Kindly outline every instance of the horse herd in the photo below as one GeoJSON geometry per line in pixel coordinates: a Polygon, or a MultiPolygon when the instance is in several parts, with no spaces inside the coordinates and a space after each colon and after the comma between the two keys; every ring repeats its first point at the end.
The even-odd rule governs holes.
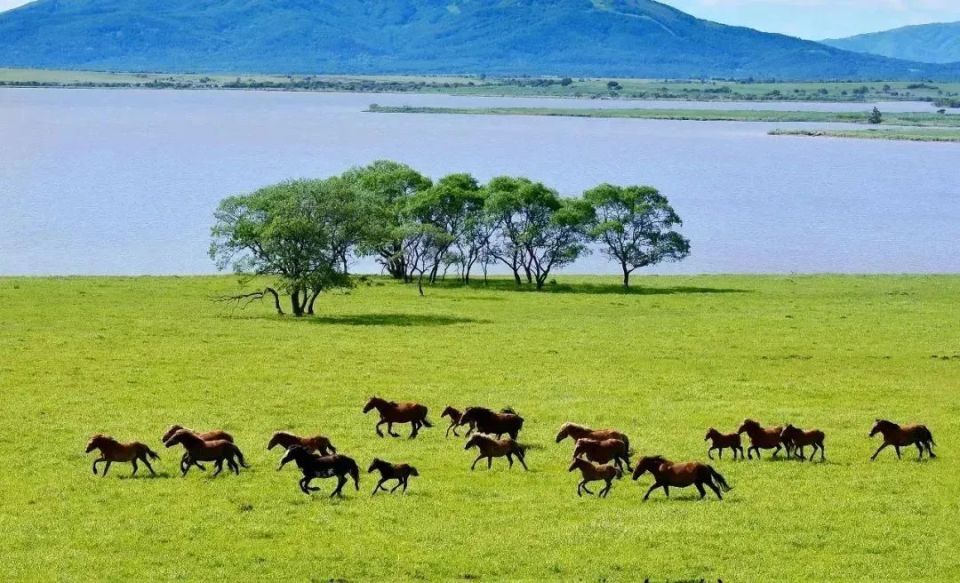
{"type": "MultiPolygon", "coordinates": [[[[574,442],[573,458],[568,472],[580,471],[577,495],[594,494],[587,486],[593,482],[603,482],[598,497],[607,497],[616,479],[631,471],[634,481],[649,472],[655,481],[642,499],[646,501],[654,490],[662,489],[668,498],[670,488],[695,487],[704,499],[707,487],[721,500],[723,492],[731,489],[725,478],[710,465],[698,462],[675,463],[659,455],[641,457],[632,468],[630,442],[628,435],[613,429],[594,429],[574,423],[564,423],[556,437],[557,444],[570,437],[574,442]]],[[[465,450],[477,449],[478,454],[470,469],[486,458],[488,469],[492,468],[493,459],[505,457],[511,469],[515,460],[526,470],[526,447],[517,441],[525,420],[510,408],[496,411],[483,407],[469,407],[462,411],[448,406],[440,417],[451,419],[445,436],[466,437],[465,450]],[[457,431],[464,426],[467,430],[463,436],[457,431]]],[[[787,458],[806,460],[805,447],[811,447],[811,461],[819,451],[820,461],[825,461],[824,432],[819,430],[803,430],[793,426],[764,427],[757,421],[746,419],[736,432],[725,434],[711,427],[704,438],[712,443],[706,452],[712,461],[715,450],[721,459],[725,449],[730,449],[734,459],[745,457],[741,434],[748,437],[747,459],[760,458],[761,450],[773,450],[772,458],[783,451],[787,458]]],[[[268,443],[267,450],[280,446],[284,451],[277,470],[294,461],[301,473],[299,489],[307,495],[319,489],[311,486],[312,480],[337,477],[337,485],[330,496],[342,496],[342,490],[351,478],[359,491],[360,470],[355,460],[338,452],[329,439],[323,436],[302,437],[286,432],[275,432],[268,443]]],[[[199,432],[174,424],[161,438],[165,447],[183,446],[180,471],[184,477],[193,466],[205,472],[204,461],[215,466],[214,477],[221,472],[224,464],[235,473],[248,466],[232,435],[222,430],[199,432]]],[[[141,442],[123,443],[98,433],[88,443],[86,453],[99,449],[100,457],[93,462],[92,470],[96,476],[98,463],[105,463],[101,476],[105,476],[113,462],[132,463],[134,476],[140,461],[156,476],[150,461],[160,459],[158,454],[141,442]]],[[[411,424],[410,439],[416,438],[421,428],[433,426],[427,418],[428,408],[422,404],[397,402],[372,397],[363,408],[364,414],[376,409],[380,417],[375,427],[378,436],[384,437],[381,426],[386,425],[388,435],[400,437],[393,429],[394,424],[411,424]]],[[[878,418],[869,436],[882,434],[883,442],[871,460],[887,447],[894,447],[899,459],[903,447],[916,446],[921,460],[924,454],[935,459],[933,434],[923,425],[901,425],[878,418]]],[[[391,463],[375,457],[367,473],[379,472],[380,478],[372,492],[387,491],[386,482],[396,481],[389,492],[406,492],[409,478],[421,475],[415,467],[404,463],[391,463]]]]}

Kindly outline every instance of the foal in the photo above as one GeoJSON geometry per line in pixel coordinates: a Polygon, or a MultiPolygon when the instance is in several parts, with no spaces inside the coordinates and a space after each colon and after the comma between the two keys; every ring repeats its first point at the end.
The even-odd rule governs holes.
{"type": "Polygon", "coordinates": [[[496,412],[484,407],[467,407],[460,419],[460,425],[470,424],[477,432],[495,435],[499,440],[505,433],[512,439],[516,440],[525,420],[513,411],[509,409],[500,412],[496,412]]]}
{"type": "Polygon", "coordinates": [[[407,489],[407,483],[410,476],[419,476],[417,469],[409,464],[394,464],[375,458],[368,469],[368,474],[376,470],[380,472],[381,477],[372,493],[373,496],[381,489],[386,490],[383,484],[390,480],[397,480],[397,484],[388,492],[392,493],[402,486],[402,492],[405,493],[407,489]]]}
{"type": "Polygon", "coordinates": [[[878,419],[870,433],[870,438],[878,433],[882,434],[884,442],[872,456],[871,461],[875,460],[881,451],[890,445],[894,446],[898,459],[902,456],[899,448],[913,445],[917,447],[919,454],[918,461],[922,459],[925,449],[929,458],[937,458],[932,450],[932,446],[936,445],[929,429],[924,425],[911,425],[901,426],[890,421],[878,419]]]}
{"type": "Polygon", "coordinates": [[[415,438],[418,434],[421,426],[429,428],[433,426],[426,418],[428,410],[426,406],[411,402],[400,403],[387,400],[374,396],[367,403],[363,409],[364,414],[375,408],[380,415],[380,420],[376,426],[377,436],[384,437],[380,429],[381,424],[387,423],[387,432],[394,437],[399,437],[399,434],[394,433],[392,427],[394,423],[411,423],[412,427],[410,438],[415,438]]]}
{"type": "MultiPolygon", "coordinates": [[[[440,418],[449,417],[450,419],[450,424],[447,429],[445,436],[448,436],[452,429],[453,434],[458,437],[460,436],[457,432],[458,427],[465,424],[461,422],[463,413],[459,410],[451,406],[447,406],[443,411],[440,418]]],[[[473,423],[469,423],[466,436],[469,436],[475,429],[473,423]]]]}
{"type": "Polygon", "coordinates": [[[772,455],[774,459],[783,447],[781,436],[784,427],[779,426],[768,428],[763,428],[756,420],[746,419],[738,430],[738,434],[746,432],[751,440],[751,446],[747,449],[748,459],[752,459],[753,452],[756,452],[758,459],[760,459],[760,449],[775,449],[772,455]]]}
{"type": "Polygon", "coordinates": [[[479,433],[475,433],[467,442],[464,449],[467,450],[476,447],[480,453],[471,466],[471,470],[474,470],[477,463],[483,458],[487,458],[488,462],[488,469],[492,468],[492,462],[494,457],[506,457],[511,469],[513,465],[513,457],[515,455],[525,470],[528,470],[525,461],[525,447],[521,445],[511,438],[497,439],[490,435],[479,433]]]}
{"type": "Polygon", "coordinates": [[[720,490],[729,491],[731,488],[723,477],[710,466],[705,464],[695,462],[683,463],[672,463],[661,456],[643,457],[638,461],[632,477],[634,481],[648,471],[653,474],[655,482],[649,489],[642,500],[646,501],[655,488],[663,488],[665,495],[669,498],[669,486],[682,488],[694,485],[699,492],[701,501],[706,495],[704,485],[710,487],[721,501],[722,497],[720,490]]]}
{"type": "Polygon", "coordinates": [[[100,457],[93,462],[92,468],[93,474],[97,476],[97,464],[102,462],[106,463],[102,473],[103,478],[107,475],[112,462],[130,462],[133,467],[132,475],[136,475],[138,468],[137,460],[142,461],[153,476],[157,475],[149,462],[148,458],[158,460],[159,456],[146,445],[139,442],[121,443],[111,437],[100,434],[95,434],[86,445],[85,453],[89,453],[97,448],[100,452],[100,457]]]}
{"type": "Polygon", "coordinates": [[[613,429],[599,429],[595,430],[588,427],[569,422],[562,425],[555,441],[559,443],[568,437],[572,438],[574,441],[585,438],[598,440],[613,439],[617,439],[623,442],[629,448],[630,443],[628,437],[623,433],[613,429]]]}
{"type": "MultiPolygon", "coordinates": [[[[205,441],[214,441],[223,440],[233,442],[234,440],[233,435],[221,430],[213,430],[205,432],[197,432],[191,429],[175,424],[168,428],[160,441],[165,442],[171,438],[174,434],[181,430],[189,431],[205,441]]],[[[195,460],[193,460],[192,464],[188,464],[188,456],[185,452],[181,459],[180,466],[182,471],[186,472],[190,465],[194,465],[202,471],[207,469],[195,460]]]]}
{"type": "Polygon", "coordinates": [[[712,461],[712,450],[718,450],[720,459],[722,459],[722,451],[726,448],[732,449],[733,457],[736,460],[738,451],[742,460],[744,453],[741,442],[741,438],[739,433],[723,434],[714,428],[710,428],[707,433],[704,441],[712,440],[712,445],[708,450],[708,456],[712,461]]]}
{"type": "Polygon", "coordinates": [[[604,464],[613,461],[618,469],[622,469],[624,463],[628,472],[634,470],[630,465],[630,455],[627,446],[623,441],[616,439],[594,440],[596,439],[581,438],[576,441],[575,449],[573,454],[574,458],[583,457],[589,460],[600,464],[604,464]]]}
{"type": "Polygon", "coordinates": [[[292,445],[286,452],[280,463],[280,468],[290,461],[295,461],[304,476],[299,482],[300,489],[307,495],[320,489],[310,487],[310,482],[317,478],[323,479],[336,476],[339,482],[329,497],[342,496],[342,489],[348,480],[348,475],[354,479],[356,489],[359,490],[359,468],[353,459],[345,455],[335,454],[321,457],[298,445],[292,445]]]}
{"type": "Polygon", "coordinates": [[[271,450],[278,445],[284,449],[288,449],[294,445],[299,445],[305,448],[309,451],[315,451],[323,455],[336,454],[336,449],[328,438],[318,435],[310,437],[303,437],[287,432],[280,431],[273,434],[266,449],[271,450]]]}
{"type": "Polygon", "coordinates": [[[810,459],[813,460],[819,448],[821,457],[821,461],[825,461],[825,456],[824,443],[825,435],[823,431],[817,430],[805,431],[788,424],[781,434],[781,439],[786,446],[788,451],[788,457],[791,451],[795,454],[798,459],[805,460],[804,447],[809,445],[813,447],[813,451],[810,459]]]}
{"type": "Polygon", "coordinates": [[[578,468],[581,471],[582,479],[578,486],[577,492],[579,497],[582,497],[582,490],[593,496],[593,492],[588,489],[587,484],[594,481],[605,481],[607,485],[599,491],[599,497],[606,497],[612,487],[613,480],[621,478],[623,474],[622,469],[608,465],[599,465],[575,456],[568,470],[571,472],[578,468]]]}
{"type": "Polygon", "coordinates": [[[205,441],[193,433],[187,430],[179,430],[165,442],[165,446],[169,448],[179,444],[183,446],[186,451],[186,467],[181,466],[182,475],[186,475],[191,465],[199,461],[209,461],[214,463],[216,470],[212,476],[217,476],[222,470],[223,463],[226,462],[228,466],[235,474],[239,474],[238,460],[240,465],[247,469],[243,454],[235,444],[226,440],[205,441]]]}

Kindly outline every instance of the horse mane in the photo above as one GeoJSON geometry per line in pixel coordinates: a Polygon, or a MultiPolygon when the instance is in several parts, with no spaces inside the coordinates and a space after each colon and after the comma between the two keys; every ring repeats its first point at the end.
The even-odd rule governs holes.
{"type": "Polygon", "coordinates": [[[512,407],[508,406],[509,407],[502,408],[500,412],[508,414],[519,415],[512,407]]]}

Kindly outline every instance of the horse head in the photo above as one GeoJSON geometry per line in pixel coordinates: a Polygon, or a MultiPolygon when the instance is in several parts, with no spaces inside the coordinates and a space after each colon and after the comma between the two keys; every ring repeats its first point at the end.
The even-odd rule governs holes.
{"type": "Polygon", "coordinates": [[[86,446],[85,453],[89,453],[94,450],[100,447],[104,440],[107,439],[105,435],[101,434],[96,434],[91,437],[86,446]]]}
{"type": "Polygon", "coordinates": [[[371,463],[368,469],[368,473],[371,473],[377,469],[383,462],[378,458],[374,458],[371,463]]]}
{"type": "Polygon", "coordinates": [[[451,406],[447,406],[443,411],[441,415],[441,418],[449,416],[453,420],[457,419],[459,415],[459,411],[451,406]]]}
{"type": "Polygon", "coordinates": [[[282,469],[285,465],[291,461],[295,461],[299,464],[305,457],[311,455],[306,448],[300,445],[293,445],[285,451],[286,452],[280,462],[278,469],[282,469]]]}
{"type": "Polygon", "coordinates": [[[644,457],[637,461],[631,479],[636,480],[641,476],[648,471],[653,474],[664,463],[668,460],[658,455],[656,456],[644,457]]]}
{"type": "Polygon", "coordinates": [[[385,401],[377,396],[373,396],[367,402],[363,409],[364,415],[374,408],[378,406],[385,401]]]}
{"type": "Polygon", "coordinates": [[[707,441],[719,435],[719,431],[714,428],[711,427],[707,432],[705,436],[704,441],[707,441]]]}
{"type": "Polygon", "coordinates": [[[166,442],[168,440],[176,433],[184,428],[182,425],[174,425],[170,426],[164,434],[161,440],[162,442],[166,442]]]}
{"type": "Polygon", "coordinates": [[[754,420],[750,419],[745,419],[741,425],[738,429],[737,433],[740,434],[746,432],[754,431],[761,428],[760,423],[754,420]]]}
{"type": "Polygon", "coordinates": [[[869,435],[871,437],[875,436],[878,433],[884,433],[894,428],[898,427],[898,425],[890,421],[881,419],[876,419],[873,427],[869,435]]]}

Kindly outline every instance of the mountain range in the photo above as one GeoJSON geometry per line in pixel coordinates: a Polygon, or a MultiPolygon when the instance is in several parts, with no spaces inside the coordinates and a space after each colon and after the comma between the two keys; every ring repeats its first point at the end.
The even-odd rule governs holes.
{"type": "Polygon", "coordinates": [[[866,34],[840,39],[829,39],[821,42],[828,45],[846,50],[868,53],[899,59],[931,63],[954,63],[960,61],[960,22],[909,26],[881,32],[866,34]]]}
{"type": "Polygon", "coordinates": [[[855,53],[810,41],[702,20],[653,0],[306,0],[39,0],[0,15],[0,66],[72,69],[171,72],[415,74],[509,74],[675,78],[755,78],[789,80],[852,79],[960,79],[960,63],[949,65],[921,63],[855,53]]]}

